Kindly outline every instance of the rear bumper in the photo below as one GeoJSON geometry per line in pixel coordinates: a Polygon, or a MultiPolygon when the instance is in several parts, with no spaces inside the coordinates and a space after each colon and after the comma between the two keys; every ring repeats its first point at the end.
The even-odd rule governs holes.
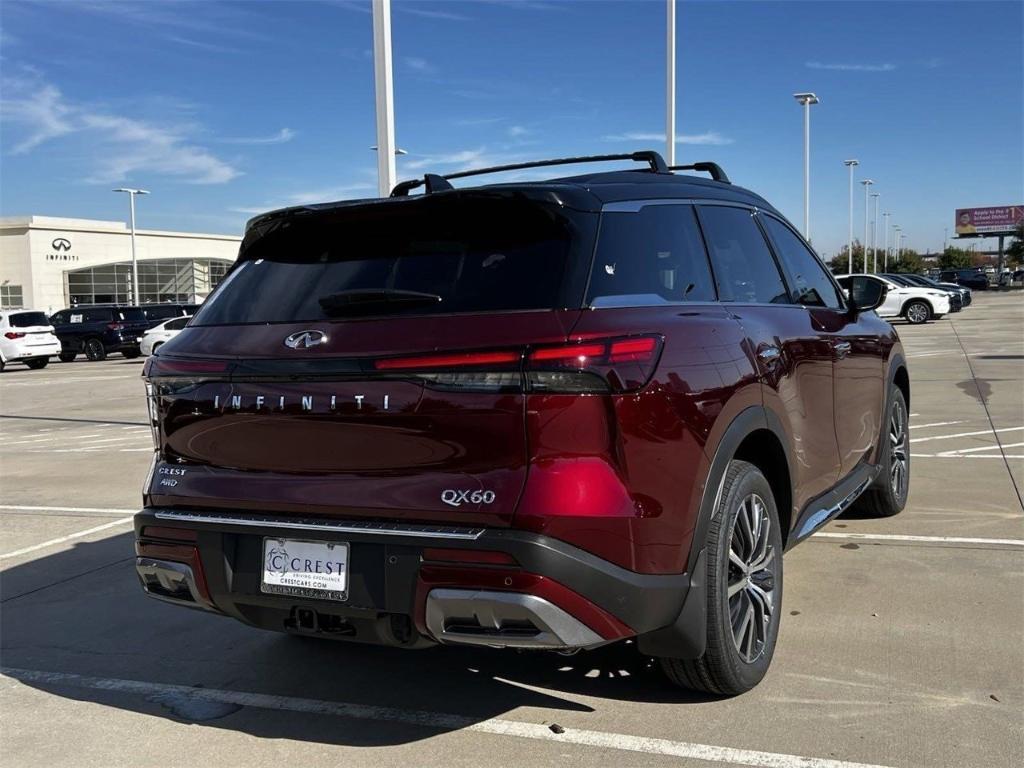
{"type": "Polygon", "coordinates": [[[3,357],[6,362],[11,362],[39,358],[46,358],[60,354],[61,349],[60,342],[54,341],[53,342],[38,344],[13,344],[3,350],[3,357]]]}
{"type": "Polygon", "coordinates": [[[525,531],[259,516],[225,511],[146,508],[135,516],[137,571],[147,593],[162,600],[221,613],[260,628],[411,647],[437,642],[461,644],[556,649],[587,648],[676,625],[691,585],[688,574],[650,575],[631,572],[563,542],[525,531]],[[349,543],[348,596],[342,601],[268,594],[261,590],[264,537],[349,543]]]}

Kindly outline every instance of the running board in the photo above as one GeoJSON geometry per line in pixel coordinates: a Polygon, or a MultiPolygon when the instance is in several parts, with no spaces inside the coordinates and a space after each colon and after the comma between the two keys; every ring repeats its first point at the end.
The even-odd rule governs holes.
{"type": "Polygon", "coordinates": [[[871,484],[877,475],[878,468],[872,465],[862,464],[830,491],[818,497],[807,505],[799,518],[787,546],[791,546],[805,539],[850,507],[871,484]]]}

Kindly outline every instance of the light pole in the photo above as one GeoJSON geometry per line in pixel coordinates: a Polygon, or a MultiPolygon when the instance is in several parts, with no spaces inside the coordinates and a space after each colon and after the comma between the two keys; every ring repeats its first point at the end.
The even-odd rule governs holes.
{"type": "Polygon", "coordinates": [[[901,227],[894,225],[894,262],[898,265],[900,258],[900,241],[902,237],[901,227]]]}
{"type": "Polygon", "coordinates": [[[676,117],[676,7],[675,0],[667,0],[667,15],[666,42],[667,46],[666,71],[666,159],[669,166],[675,165],[676,161],[675,147],[676,117]]]}
{"type": "Polygon", "coordinates": [[[809,195],[810,155],[810,107],[814,104],[818,104],[819,100],[815,94],[807,92],[793,94],[794,98],[804,107],[804,235],[806,240],[810,241],[809,211],[810,207],[809,195]]]}
{"type": "MultiPolygon", "coordinates": [[[[127,188],[119,188],[112,190],[115,192],[128,193],[130,201],[130,229],[132,264],[132,305],[141,305],[139,291],[139,285],[136,252],[135,199],[135,195],[145,195],[150,193],[147,190],[127,188]]],[[[116,297],[116,280],[115,282],[115,299],[116,297]]]]}
{"type": "Polygon", "coordinates": [[[891,214],[887,212],[883,214],[883,254],[884,262],[883,271],[888,273],[889,251],[888,220],[891,214]]]}
{"type": "Polygon", "coordinates": [[[943,250],[943,254],[948,246],[948,226],[944,229],[943,250]]]}
{"type": "Polygon", "coordinates": [[[844,165],[849,169],[849,217],[848,240],[848,258],[849,262],[848,269],[848,274],[853,274],[853,256],[852,252],[853,238],[853,185],[854,167],[860,164],[857,159],[849,159],[844,161],[844,165]]]}
{"type": "Polygon", "coordinates": [[[378,188],[380,197],[388,197],[395,184],[396,172],[391,33],[391,0],[373,0],[372,5],[375,90],[377,145],[381,150],[377,152],[378,188]]]}
{"type": "Polygon", "coordinates": [[[875,183],[871,179],[866,179],[859,182],[864,185],[865,193],[864,226],[863,253],[864,261],[863,272],[868,272],[867,253],[867,249],[869,226],[869,192],[870,186],[875,183]]]}
{"type": "Polygon", "coordinates": [[[873,265],[872,272],[877,274],[877,227],[878,209],[880,193],[870,193],[875,202],[874,213],[872,220],[872,230],[871,234],[873,261],[873,265]]]}

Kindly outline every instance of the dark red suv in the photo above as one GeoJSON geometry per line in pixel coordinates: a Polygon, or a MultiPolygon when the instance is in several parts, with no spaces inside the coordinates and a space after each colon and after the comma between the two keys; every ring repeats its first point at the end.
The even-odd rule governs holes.
{"type": "Polygon", "coordinates": [[[712,162],[687,167],[713,176],[675,175],[656,152],[529,164],[631,159],[643,169],[454,190],[440,175],[398,185],[392,197],[285,209],[250,221],[237,264],[185,329],[149,360],[145,373],[157,452],[136,522],[138,575],[151,597],[226,615],[264,629],[416,648],[442,643],[566,651],[632,638],[679,683],[723,694],[745,691],[762,679],[773,653],[782,612],[782,554],[857,500],[886,516],[903,508],[908,488],[908,374],[897,334],[871,311],[883,297],[858,294],[854,306],[796,231],[763,198],[733,185],[712,162]]]}

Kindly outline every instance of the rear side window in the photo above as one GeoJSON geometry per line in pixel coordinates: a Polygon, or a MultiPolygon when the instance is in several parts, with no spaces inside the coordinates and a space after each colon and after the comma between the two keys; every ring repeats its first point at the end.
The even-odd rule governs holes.
{"type": "MultiPolygon", "coordinates": [[[[92,309],[88,310],[84,310],[82,314],[83,320],[85,322],[97,322],[110,321],[112,318],[112,311],[109,309],[92,309]]],[[[72,315],[72,322],[75,322],[75,315],[72,315]]]]}
{"type": "Polygon", "coordinates": [[[719,287],[719,291],[723,301],[758,303],[790,303],[789,297],[775,261],[760,230],[748,209],[724,206],[701,206],[700,216],[719,287]]]}
{"type": "Polygon", "coordinates": [[[178,316],[182,314],[181,309],[176,305],[156,305],[142,308],[146,319],[153,320],[164,319],[178,316]]]}
{"type": "Polygon", "coordinates": [[[839,309],[842,305],[834,285],[819,260],[785,224],[769,215],[764,215],[759,217],[764,224],[776,246],[776,250],[792,281],[793,298],[798,304],[839,309]]]}
{"type": "Polygon", "coordinates": [[[180,330],[184,328],[190,318],[186,317],[181,317],[166,322],[163,326],[165,330],[180,330]]]}
{"type": "Polygon", "coordinates": [[[691,301],[710,301],[716,299],[706,253],[692,206],[684,204],[649,204],[636,208],[630,206],[610,206],[602,214],[598,243],[587,298],[588,306],[640,306],[691,301]]]}
{"type": "Polygon", "coordinates": [[[51,324],[44,312],[26,312],[9,315],[9,323],[11,327],[49,326],[51,324]]]}
{"type": "Polygon", "coordinates": [[[193,325],[314,321],[345,317],[439,314],[557,308],[561,298],[561,284],[574,234],[573,225],[554,205],[490,194],[419,198],[326,211],[318,215],[282,221],[261,237],[243,247],[242,261],[197,312],[193,325]]]}

